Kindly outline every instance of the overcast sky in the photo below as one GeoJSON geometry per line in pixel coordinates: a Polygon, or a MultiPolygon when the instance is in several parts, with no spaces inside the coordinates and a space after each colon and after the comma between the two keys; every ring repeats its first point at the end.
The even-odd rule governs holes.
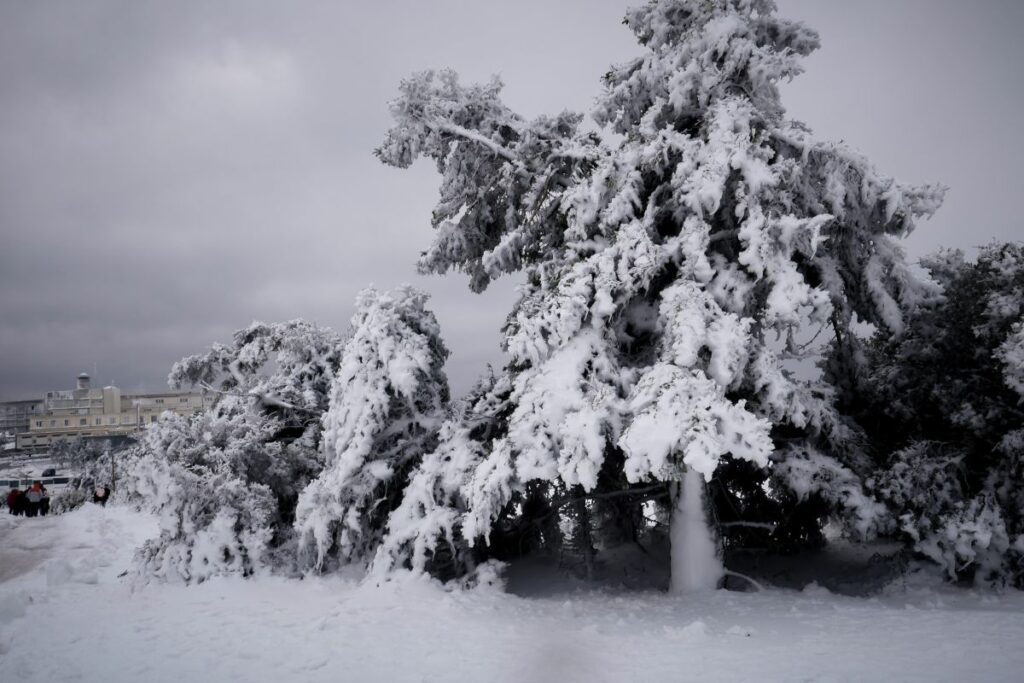
{"type": "MultiPolygon", "coordinates": [[[[129,391],[162,391],[170,365],[255,320],[278,321],[301,317],[344,330],[356,291],[370,283],[386,289],[407,282],[428,290],[453,354],[447,368],[456,392],[464,391],[487,362],[501,363],[497,332],[514,299],[513,282],[500,282],[484,295],[471,294],[463,276],[417,277],[413,263],[431,239],[429,219],[439,180],[427,161],[406,172],[382,166],[371,154],[390,124],[387,107],[400,79],[415,70],[451,66],[468,82],[503,76],[506,103],[526,116],[569,109],[589,111],[607,66],[640,52],[620,20],[629,0],[382,0],[375,2],[0,1],[0,399],[36,398],[45,390],[70,387],[81,370],[129,391]]],[[[783,90],[790,115],[809,124],[820,138],[844,140],[903,182],[943,182],[951,187],[944,209],[907,241],[913,258],[942,245],[969,248],[996,239],[1024,239],[1016,208],[1024,192],[1024,143],[1019,120],[1024,102],[1024,2],[912,0],[779,0],[781,14],[805,21],[821,33],[823,48],[806,61],[807,72],[783,90]]]]}

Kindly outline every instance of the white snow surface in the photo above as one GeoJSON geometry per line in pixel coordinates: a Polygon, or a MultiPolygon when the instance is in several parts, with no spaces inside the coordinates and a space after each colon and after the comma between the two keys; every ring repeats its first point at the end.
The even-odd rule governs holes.
{"type": "Polygon", "coordinates": [[[32,681],[379,681],[794,681],[1017,681],[1024,664],[1024,593],[978,593],[930,583],[903,583],[872,599],[841,597],[816,586],[800,591],[774,589],[758,593],[714,591],[677,597],[661,593],[563,588],[512,595],[491,587],[452,593],[425,579],[410,577],[380,585],[335,576],[302,580],[269,576],[216,578],[198,585],[140,584],[118,575],[129,568],[134,547],[158,530],[155,519],[123,507],[89,506],[71,513],[43,518],[0,517],[0,662],[5,680],[32,681]]]}

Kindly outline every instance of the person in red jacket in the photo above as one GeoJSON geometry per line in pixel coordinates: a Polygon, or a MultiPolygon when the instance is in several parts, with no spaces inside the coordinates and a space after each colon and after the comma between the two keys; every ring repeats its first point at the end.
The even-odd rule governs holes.
{"type": "Polygon", "coordinates": [[[21,492],[16,486],[11,488],[6,498],[6,502],[9,509],[9,513],[13,515],[20,514],[21,511],[18,504],[21,492]]]}

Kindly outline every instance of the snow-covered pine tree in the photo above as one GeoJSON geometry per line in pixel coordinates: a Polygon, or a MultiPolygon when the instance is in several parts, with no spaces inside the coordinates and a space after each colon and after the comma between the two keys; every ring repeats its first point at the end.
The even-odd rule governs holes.
{"type": "Polygon", "coordinates": [[[330,384],[337,366],[343,339],[332,331],[300,320],[277,324],[256,323],[236,333],[232,345],[215,344],[208,353],[187,357],[174,366],[168,379],[171,387],[200,386],[217,397],[214,403],[200,414],[185,418],[168,413],[150,427],[133,453],[120,489],[159,514],[161,533],[140,551],[140,573],[171,580],[200,581],[217,573],[237,572],[248,575],[264,564],[289,561],[295,505],[300,491],[322,468],[319,419],[328,406],[330,384]]]}
{"type": "Polygon", "coordinates": [[[981,249],[975,261],[967,261],[960,251],[942,251],[921,261],[943,288],[943,298],[909,316],[906,332],[899,339],[877,339],[869,351],[870,371],[858,417],[874,440],[876,451],[887,456],[877,477],[877,492],[900,520],[900,529],[914,548],[943,566],[951,579],[1024,585],[1024,387],[1024,246],[1017,244],[993,244],[981,249]]]}
{"type": "Polygon", "coordinates": [[[325,467],[322,473],[303,490],[298,505],[295,527],[300,535],[300,551],[304,563],[322,571],[330,560],[344,564],[370,561],[383,533],[388,514],[400,503],[410,471],[437,445],[437,433],[445,416],[450,393],[443,367],[448,352],[441,340],[437,320],[425,307],[427,295],[407,286],[388,293],[367,289],[358,295],[351,334],[343,349],[338,370],[330,390],[330,407],[322,419],[325,467]]]}
{"type": "MultiPolygon", "coordinates": [[[[645,49],[644,55],[610,70],[594,116],[598,132],[581,129],[582,116],[568,113],[526,121],[499,100],[500,83],[463,87],[453,72],[422,72],[405,81],[392,108],[395,124],[376,153],[385,163],[405,168],[420,156],[434,160],[442,177],[439,202],[432,217],[437,237],[419,262],[422,272],[465,271],[475,291],[503,273],[526,270],[526,283],[505,328],[507,407],[486,435],[454,427],[445,433],[460,456],[444,462],[456,471],[442,475],[422,469],[414,477],[442,483],[448,494],[437,505],[455,505],[460,533],[468,542],[487,537],[495,520],[531,481],[549,482],[555,490],[595,492],[602,477],[628,489],[646,482],[667,482],[672,496],[672,588],[681,591],[714,587],[725,572],[710,525],[704,487],[726,457],[765,468],[770,460],[799,459],[801,467],[776,468],[777,484],[820,495],[836,508],[853,507],[867,528],[875,509],[849,490],[863,464],[848,445],[850,430],[832,409],[830,385],[798,383],[783,367],[784,359],[802,354],[797,335],[806,324],[826,328],[835,337],[831,366],[857,372],[859,348],[850,328],[854,316],[896,333],[903,328],[902,313],[933,294],[910,274],[895,240],[940,206],[942,187],[908,187],[877,173],[866,159],[837,144],[816,142],[803,125],[785,118],[777,84],[800,73],[800,59],[818,46],[817,34],[802,25],[776,17],[771,0],[658,0],[629,11],[625,21],[645,49]]],[[[418,518],[437,519],[437,507],[423,502],[418,518]]],[[[438,466],[437,457],[427,457],[423,468],[438,466]]],[[[453,517],[440,515],[446,532],[453,517]]]]}

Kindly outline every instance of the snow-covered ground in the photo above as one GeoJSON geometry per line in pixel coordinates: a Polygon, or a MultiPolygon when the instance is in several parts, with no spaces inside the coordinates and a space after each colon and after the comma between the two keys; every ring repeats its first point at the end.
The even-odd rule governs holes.
{"type": "Polygon", "coordinates": [[[39,478],[46,469],[55,468],[63,475],[62,468],[47,455],[20,455],[16,457],[6,457],[0,458],[0,479],[20,477],[25,478],[39,478]]]}
{"type": "Polygon", "coordinates": [[[130,567],[133,548],[157,528],[153,519],[122,507],[88,506],[67,515],[30,519],[4,515],[0,521],[0,661],[4,680],[31,681],[418,681],[676,681],[701,680],[814,681],[948,681],[1019,680],[1024,667],[1024,594],[987,594],[939,586],[891,589],[875,599],[840,597],[819,588],[743,593],[720,591],[679,599],[661,593],[570,590],[526,598],[489,588],[454,594],[422,580],[402,580],[378,586],[335,577],[302,581],[268,576],[250,580],[221,579],[190,587],[161,584],[139,585],[120,575],[130,567]]]}

